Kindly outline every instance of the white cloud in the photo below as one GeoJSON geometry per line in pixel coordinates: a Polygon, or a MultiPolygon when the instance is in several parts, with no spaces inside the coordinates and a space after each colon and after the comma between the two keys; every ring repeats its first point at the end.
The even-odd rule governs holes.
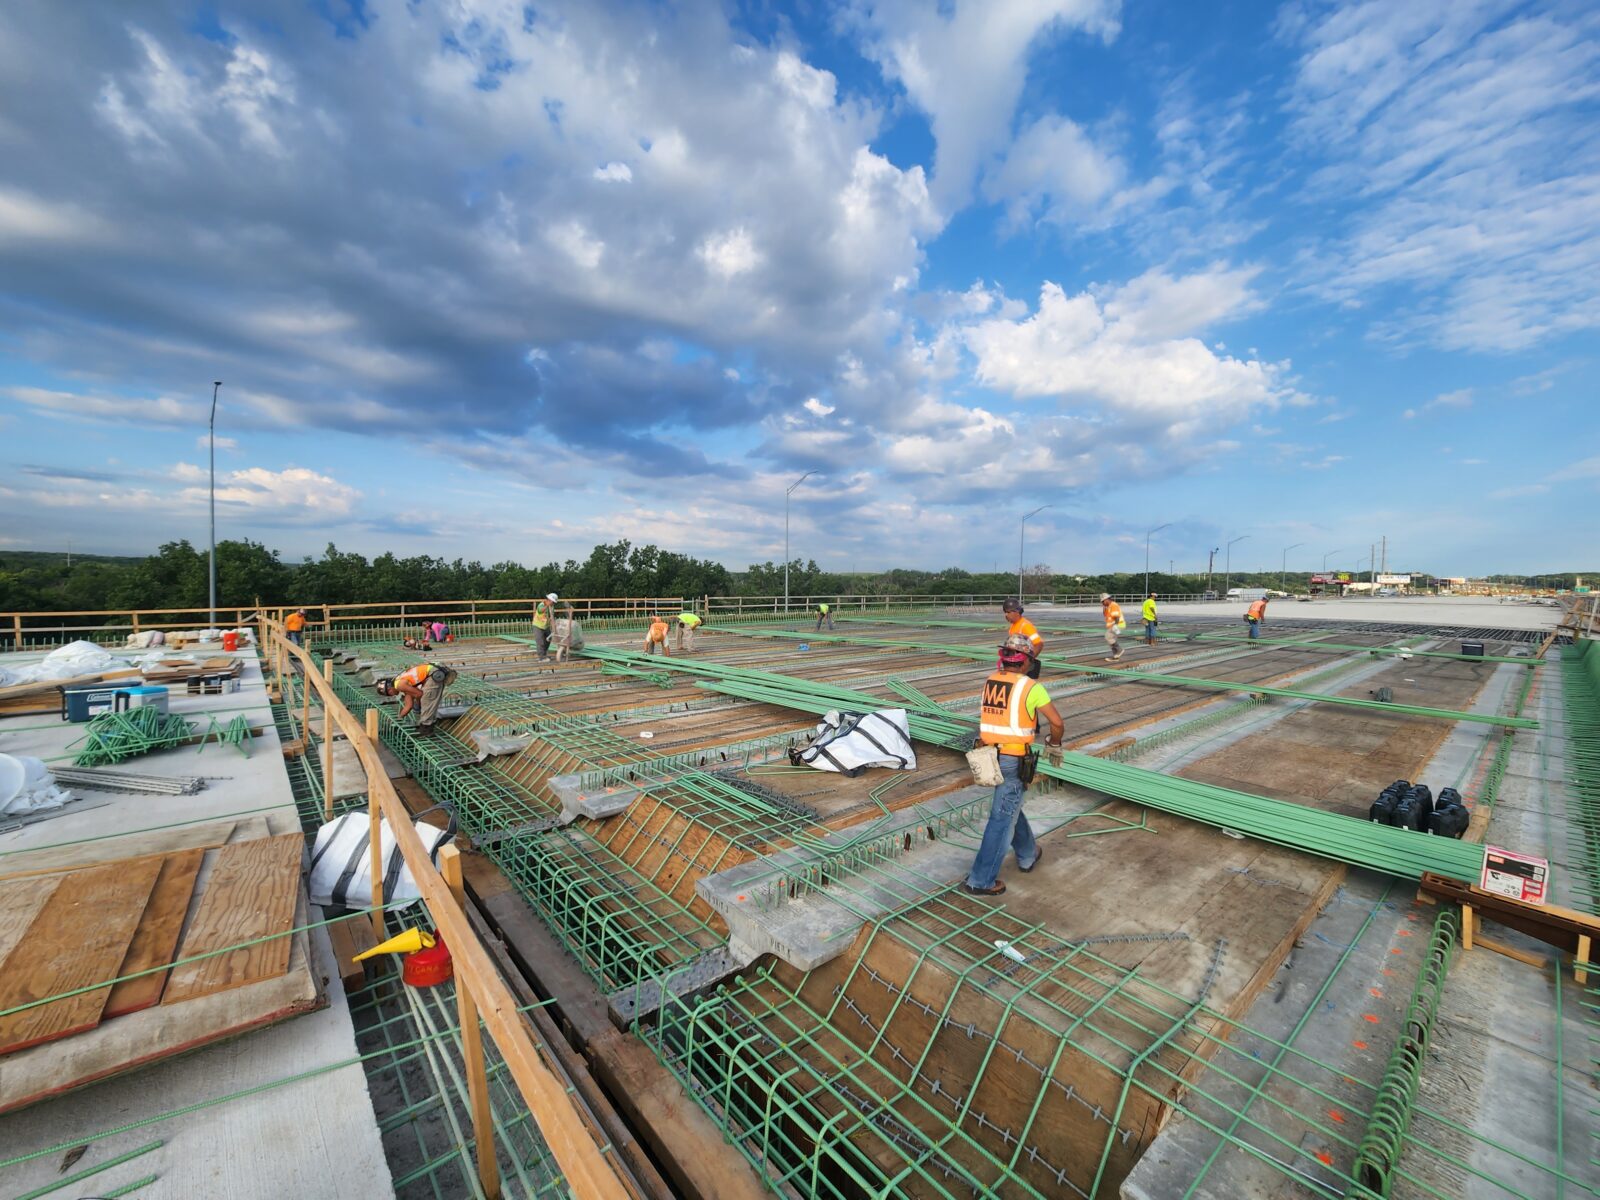
{"type": "Polygon", "coordinates": [[[1474,390],[1470,387],[1439,394],[1419,407],[1405,410],[1402,416],[1408,420],[1415,419],[1423,414],[1443,408],[1461,409],[1472,406],[1474,390]]]}
{"type": "Polygon", "coordinates": [[[1040,40],[1057,30],[1078,30],[1111,41],[1119,31],[1119,0],[961,0],[936,6],[912,0],[858,0],[849,12],[865,37],[865,49],[890,79],[899,83],[916,106],[928,114],[936,141],[934,194],[946,213],[960,206],[986,158],[1004,145],[1011,119],[1027,79],[1027,57],[1040,40]]]}
{"type": "MultiPolygon", "coordinates": [[[[217,488],[216,495],[218,502],[237,505],[249,509],[288,513],[298,512],[326,517],[349,516],[361,496],[360,492],[328,476],[303,468],[290,467],[276,472],[263,468],[255,467],[230,472],[217,488]]],[[[185,488],[181,494],[186,499],[193,500],[205,497],[208,491],[203,488],[185,488]]],[[[178,474],[179,468],[188,468],[186,463],[174,469],[175,478],[192,479],[191,473],[178,474]]]]}
{"type": "Polygon", "coordinates": [[[1488,493],[1489,498],[1495,500],[1501,500],[1531,497],[1548,493],[1551,489],[1545,484],[1529,484],[1508,487],[1495,490],[1488,493]]]}
{"type": "Polygon", "coordinates": [[[1007,202],[1013,222],[1020,223],[1036,215],[1060,223],[1092,217],[1123,185],[1127,172],[1119,158],[1096,144],[1080,126],[1066,118],[1051,113],[1030,124],[1016,138],[997,165],[985,173],[982,190],[987,200],[1007,202]]]}
{"type": "Polygon", "coordinates": [[[1342,462],[1346,461],[1346,456],[1330,454],[1325,456],[1319,460],[1307,460],[1300,463],[1301,469],[1316,470],[1323,470],[1331,468],[1342,462]]]}
{"type": "Polygon", "coordinates": [[[724,279],[729,279],[753,270],[763,260],[748,229],[741,227],[710,236],[701,243],[698,253],[712,273],[724,279]]]}
{"type": "Polygon", "coordinates": [[[1569,465],[1552,473],[1548,478],[1557,482],[1565,482],[1583,479],[1600,478],[1600,456],[1594,456],[1569,465]]]}
{"type": "Polygon", "coordinates": [[[594,179],[606,182],[631,182],[633,178],[632,170],[626,163],[619,161],[614,161],[596,169],[593,173],[594,179]]]}
{"type": "MultiPolygon", "coordinates": [[[[215,438],[215,445],[217,449],[230,451],[238,448],[238,440],[231,437],[219,436],[215,438]]],[[[202,434],[196,438],[196,446],[201,449],[209,449],[211,442],[209,434],[202,434]]]]}
{"type": "Polygon", "coordinates": [[[182,424],[195,419],[197,409],[171,397],[142,398],[109,396],[69,392],[25,386],[0,389],[2,393],[22,403],[64,417],[107,420],[117,422],[140,422],[162,425],[182,424]]]}
{"type": "Polygon", "coordinates": [[[835,406],[825,404],[815,397],[807,398],[802,408],[819,418],[825,417],[836,411],[835,406]]]}
{"type": "Polygon", "coordinates": [[[591,272],[598,266],[605,249],[605,243],[591,235],[581,220],[571,219],[550,227],[546,235],[550,243],[562,251],[577,265],[591,272]]]}

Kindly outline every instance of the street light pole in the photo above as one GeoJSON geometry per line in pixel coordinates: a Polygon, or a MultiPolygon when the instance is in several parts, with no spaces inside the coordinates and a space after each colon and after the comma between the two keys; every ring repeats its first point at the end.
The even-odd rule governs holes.
{"type": "Polygon", "coordinates": [[[1326,552],[1323,557],[1323,573],[1325,574],[1327,570],[1327,559],[1333,554],[1343,552],[1343,548],[1340,548],[1326,552]]]}
{"type": "Polygon", "coordinates": [[[1148,531],[1146,537],[1145,571],[1144,576],[1144,595],[1149,596],[1149,563],[1150,539],[1154,532],[1158,532],[1171,526],[1169,522],[1148,531]]]}
{"type": "Polygon", "coordinates": [[[1024,551],[1025,539],[1025,524],[1028,519],[1040,512],[1054,506],[1047,504],[1038,507],[1023,516],[1019,523],[1019,559],[1018,582],[1018,603],[1022,601],[1023,589],[1024,551]]]}
{"type": "Polygon", "coordinates": [[[818,473],[814,470],[805,473],[785,490],[785,553],[784,576],[784,611],[787,616],[790,601],[789,580],[790,546],[790,497],[795,489],[808,478],[818,473]]]}
{"type": "Polygon", "coordinates": [[[208,630],[216,629],[217,589],[215,519],[215,418],[218,394],[222,381],[215,381],[209,421],[209,447],[210,469],[209,496],[210,522],[209,573],[209,619],[208,630]]]}
{"type": "Polygon", "coordinates": [[[1291,550],[1303,547],[1304,543],[1300,543],[1287,547],[1283,550],[1283,555],[1280,570],[1280,591],[1286,590],[1285,585],[1285,578],[1287,553],[1291,550]]]}
{"type": "Polygon", "coordinates": [[[1206,585],[1206,599],[1211,598],[1212,588],[1212,580],[1214,565],[1214,556],[1221,548],[1213,548],[1209,551],[1208,558],[1207,578],[1206,585]]]}
{"type": "Polygon", "coordinates": [[[1231,590],[1231,547],[1239,541],[1245,540],[1251,535],[1241,535],[1226,543],[1225,581],[1224,598],[1226,598],[1227,591],[1231,590]]]}

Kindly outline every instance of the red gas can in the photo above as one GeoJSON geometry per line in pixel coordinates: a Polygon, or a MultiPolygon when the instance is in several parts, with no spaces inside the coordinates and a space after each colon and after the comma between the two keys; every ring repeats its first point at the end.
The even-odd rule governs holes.
{"type": "Polygon", "coordinates": [[[442,938],[436,935],[436,944],[432,947],[405,955],[402,960],[403,967],[402,974],[405,983],[414,987],[431,987],[448,981],[454,976],[451,956],[442,938]]]}

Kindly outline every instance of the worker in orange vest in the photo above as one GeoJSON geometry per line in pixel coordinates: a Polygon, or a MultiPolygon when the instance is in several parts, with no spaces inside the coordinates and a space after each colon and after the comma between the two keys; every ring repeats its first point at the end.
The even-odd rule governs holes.
{"type": "Polygon", "coordinates": [[[1105,639],[1111,654],[1105,661],[1110,662],[1118,661],[1124,654],[1119,641],[1120,632],[1126,629],[1126,623],[1119,605],[1106,593],[1102,593],[1101,599],[1105,628],[1105,639]]]}
{"type": "Polygon", "coordinates": [[[452,668],[430,663],[421,663],[394,677],[380,679],[377,684],[378,695],[386,697],[403,696],[398,719],[403,720],[416,706],[421,705],[416,733],[426,736],[433,733],[438,711],[446,689],[457,678],[457,672],[452,668]]]}
{"type": "Polygon", "coordinates": [[[1264,597],[1254,601],[1249,607],[1244,619],[1248,625],[1250,639],[1255,641],[1258,637],[1261,625],[1264,621],[1267,607],[1267,601],[1264,597]]]}
{"type": "Polygon", "coordinates": [[[1012,635],[1002,644],[995,672],[984,683],[980,711],[980,742],[996,748],[1001,780],[996,787],[978,853],[963,886],[970,894],[996,896],[1007,890],[998,878],[1008,847],[1015,853],[1019,867],[1025,874],[1037,867],[1041,853],[1025,815],[1021,811],[1027,785],[1032,781],[1037,766],[1033,751],[1039,717],[1048,721],[1047,752],[1052,765],[1060,765],[1065,725],[1043,685],[1028,677],[1033,658],[1031,644],[1025,636],[1012,635]]]}
{"type": "Polygon", "coordinates": [[[285,618],[284,624],[285,630],[290,641],[297,646],[303,646],[304,630],[307,624],[307,616],[305,610],[301,608],[296,610],[285,618]]]}
{"type": "Polygon", "coordinates": [[[652,614],[645,644],[645,653],[654,654],[658,652],[665,656],[671,657],[670,651],[667,646],[668,624],[660,614],[652,614]]]}
{"type": "Polygon", "coordinates": [[[1044,640],[1034,625],[1022,615],[1024,610],[1020,600],[1015,598],[1007,598],[1003,603],[1003,612],[1008,623],[1007,636],[1021,636],[1027,639],[1032,649],[1032,678],[1037,678],[1039,670],[1039,657],[1043,652],[1044,640]]]}

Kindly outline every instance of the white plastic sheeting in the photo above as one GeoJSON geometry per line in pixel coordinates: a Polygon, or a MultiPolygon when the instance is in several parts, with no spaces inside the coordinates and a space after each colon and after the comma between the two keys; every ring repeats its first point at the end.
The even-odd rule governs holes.
{"type": "Polygon", "coordinates": [[[810,744],[792,755],[797,763],[814,766],[819,769],[854,776],[873,766],[914,771],[916,760],[910,737],[906,709],[891,709],[867,714],[831,711],[822,718],[810,744]]]}
{"type": "Polygon", "coordinates": [[[127,666],[124,662],[92,642],[76,641],[56,649],[38,663],[14,668],[0,668],[0,686],[52,681],[115,670],[127,666]]]}
{"type": "Polygon", "coordinates": [[[70,799],[72,795],[56,785],[54,778],[42,760],[28,756],[15,756],[0,754],[0,816],[12,816],[58,808],[70,799]]]}
{"type": "MultiPolygon", "coordinates": [[[[319,828],[312,854],[309,883],[310,899],[313,904],[361,908],[371,904],[370,827],[367,812],[348,813],[319,828]]],[[[420,899],[420,892],[385,819],[381,823],[381,852],[384,865],[383,895],[385,904],[420,899]]],[[[417,820],[413,825],[430,857],[436,859],[439,846],[454,836],[454,827],[443,829],[417,820]]]]}

